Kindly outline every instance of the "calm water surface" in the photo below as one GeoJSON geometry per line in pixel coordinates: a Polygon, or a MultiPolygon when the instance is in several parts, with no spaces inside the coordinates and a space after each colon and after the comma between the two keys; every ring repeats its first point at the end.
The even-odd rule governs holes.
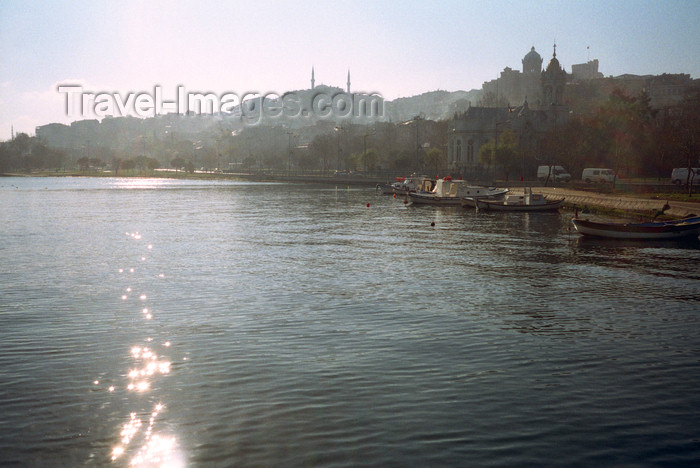
{"type": "Polygon", "coordinates": [[[587,241],[568,231],[571,213],[549,214],[474,213],[463,209],[408,205],[365,188],[304,185],[104,178],[0,178],[0,464],[4,466],[361,466],[456,466],[687,465],[700,462],[700,251],[697,245],[587,241]]]}

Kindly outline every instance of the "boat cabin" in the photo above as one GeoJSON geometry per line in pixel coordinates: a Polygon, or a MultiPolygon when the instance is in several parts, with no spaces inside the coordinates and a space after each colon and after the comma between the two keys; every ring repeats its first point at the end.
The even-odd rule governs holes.
{"type": "Polygon", "coordinates": [[[504,205],[537,205],[546,204],[546,200],[544,195],[540,194],[533,194],[530,188],[526,188],[523,195],[511,194],[506,196],[504,201],[504,205]]]}
{"type": "Polygon", "coordinates": [[[445,178],[434,181],[429,181],[434,184],[434,186],[430,192],[439,197],[460,197],[465,196],[468,188],[465,180],[453,180],[450,178],[445,178]]]}

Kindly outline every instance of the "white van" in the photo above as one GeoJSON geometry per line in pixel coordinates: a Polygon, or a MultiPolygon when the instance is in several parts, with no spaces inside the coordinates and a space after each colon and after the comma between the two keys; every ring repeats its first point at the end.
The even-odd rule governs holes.
{"type": "MultiPolygon", "coordinates": [[[[677,185],[685,185],[688,180],[688,168],[674,168],[672,171],[671,182],[677,185]]],[[[691,168],[691,172],[690,177],[692,185],[696,185],[700,184],[700,168],[691,168]]]]}
{"type": "Polygon", "coordinates": [[[587,183],[591,183],[606,182],[612,183],[615,177],[615,174],[613,170],[605,168],[585,168],[582,172],[582,180],[587,183]]]}
{"type": "Polygon", "coordinates": [[[561,166],[539,166],[537,170],[537,179],[542,182],[546,180],[549,174],[549,180],[556,182],[569,182],[571,179],[571,175],[561,166]]]}

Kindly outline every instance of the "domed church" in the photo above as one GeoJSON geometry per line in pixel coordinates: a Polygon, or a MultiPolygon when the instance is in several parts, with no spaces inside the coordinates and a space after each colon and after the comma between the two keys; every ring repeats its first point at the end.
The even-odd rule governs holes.
{"type": "MultiPolygon", "coordinates": [[[[484,105],[470,107],[467,111],[455,114],[450,123],[450,131],[448,139],[448,166],[453,171],[473,180],[482,180],[495,176],[495,167],[478,160],[480,147],[495,139],[506,130],[510,130],[516,134],[521,153],[536,157],[541,151],[541,141],[546,132],[568,120],[568,110],[564,103],[564,92],[567,80],[567,75],[556,57],[556,43],[553,54],[544,72],[542,68],[543,60],[533,46],[522,60],[522,73],[506,67],[498,79],[483,84],[484,105]],[[488,95],[491,102],[486,103],[488,95]]],[[[528,177],[533,168],[522,166],[523,177],[528,177]]]]}

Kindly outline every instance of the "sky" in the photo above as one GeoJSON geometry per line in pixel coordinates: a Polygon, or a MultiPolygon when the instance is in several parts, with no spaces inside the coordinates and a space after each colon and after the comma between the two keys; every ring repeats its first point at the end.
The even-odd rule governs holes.
{"type": "Polygon", "coordinates": [[[82,118],[78,111],[66,116],[66,94],[58,91],[59,84],[80,85],[85,93],[154,93],[154,87],[160,87],[166,99],[175,97],[178,85],[189,91],[243,94],[249,92],[278,93],[310,87],[311,67],[315,70],[316,84],[344,87],[349,69],[353,92],[374,92],[389,100],[436,90],[452,91],[478,89],[506,67],[522,70],[521,58],[534,46],[547,65],[556,42],[557,58],[568,73],[572,65],[598,58],[603,75],[685,73],[700,79],[700,0],[509,0],[471,0],[269,1],[66,1],[0,0],[0,140],[10,139],[11,131],[34,134],[36,126],[54,122],[68,123],[82,118]]]}

